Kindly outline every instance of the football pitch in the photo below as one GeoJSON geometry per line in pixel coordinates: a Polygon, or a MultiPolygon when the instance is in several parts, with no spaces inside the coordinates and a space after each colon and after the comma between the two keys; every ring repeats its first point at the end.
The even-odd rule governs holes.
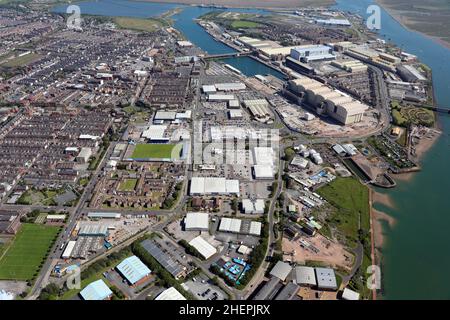
{"type": "Polygon", "coordinates": [[[30,280],[38,273],[40,268],[53,241],[58,234],[59,228],[51,226],[46,226],[34,224],[23,224],[9,248],[5,250],[4,256],[0,258],[0,279],[23,280],[30,280]]]}
{"type": "Polygon", "coordinates": [[[137,144],[132,154],[131,158],[136,159],[152,159],[150,158],[159,159],[172,158],[172,151],[175,150],[174,154],[176,159],[178,157],[181,150],[182,146],[181,144],[177,145],[178,144],[137,144]]]}

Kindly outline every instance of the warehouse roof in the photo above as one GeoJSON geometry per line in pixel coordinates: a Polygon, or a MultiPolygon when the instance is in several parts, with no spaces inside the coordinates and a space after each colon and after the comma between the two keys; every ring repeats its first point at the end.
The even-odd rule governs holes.
{"type": "Polygon", "coordinates": [[[222,218],[220,222],[219,229],[219,231],[239,233],[241,228],[241,220],[237,219],[227,218],[222,218]]]}
{"type": "Polygon", "coordinates": [[[186,300],[186,299],[176,288],[172,287],[169,288],[165,290],[154,299],[156,300],[186,300]]]}
{"type": "Polygon", "coordinates": [[[195,248],[205,259],[207,259],[214,255],[217,251],[214,247],[200,236],[198,236],[190,241],[189,244],[195,248]]]}
{"type": "Polygon", "coordinates": [[[151,270],[136,256],[132,256],[123,260],[116,268],[126,279],[129,283],[134,284],[151,273],[151,270]]]}
{"type": "Polygon", "coordinates": [[[217,91],[215,86],[213,85],[203,85],[202,87],[202,91],[205,93],[212,93],[217,91]]]}
{"type": "Polygon", "coordinates": [[[254,297],[253,300],[271,300],[279,290],[279,286],[281,286],[280,281],[281,280],[275,277],[274,277],[264,284],[264,285],[258,292],[254,297]]]}
{"type": "Polygon", "coordinates": [[[85,300],[104,300],[110,297],[113,293],[109,288],[104,282],[104,281],[100,279],[87,285],[80,293],[81,297],[85,300]]]}
{"type": "Polygon", "coordinates": [[[260,165],[273,165],[274,161],[274,151],[272,147],[254,147],[253,150],[254,159],[254,163],[260,165]]]}
{"type": "Polygon", "coordinates": [[[193,229],[199,229],[208,230],[209,226],[209,215],[206,213],[196,212],[198,213],[188,213],[186,214],[185,223],[185,228],[186,230],[193,229]]]}
{"type": "Polygon", "coordinates": [[[141,136],[144,138],[152,140],[159,140],[164,138],[164,134],[167,128],[167,126],[163,125],[151,125],[145,130],[144,130],[141,136]]]}
{"type": "Polygon", "coordinates": [[[70,258],[76,243],[76,241],[69,241],[62,255],[60,256],[64,259],[66,259],[70,258]]]}
{"type": "Polygon", "coordinates": [[[359,300],[360,296],[360,294],[359,293],[347,288],[346,287],[343,291],[342,298],[345,300],[359,300]]]}
{"type": "Polygon", "coordinates": [[[85,224],[81,226],[78,234],[81,235],[88,235],[106,236],[108,232],[107,230],[107,226],[103,225],[85,224]]]}
{"type": "Polygon", "coordinates": [[[147,239],[141,243],[142,247],[150,254],[170,273],[176,278],[183,270],[183,266],[179,262],[175,260],[168,254],[161,249],[154,241],[147,239]]]}
{"type": "Polygon", "coordinates": [[[211,101],[226,101],[235,100],[235,96],[232,94],[209,94],[208,96],[208,100],[211,101]]]}
{"type": "Polygon", "coordinates": [[[112,212],[89,212],[88,215],[89,218],[103,218],[118,219],[122,216],[121,215],[120,213],[112,212]]]}
{"type": "Polygon", "coordinates": [[[176,112],[172,111],[157,111],[154,117],[154,120],[175,120],[176,116],[176,112]]]}
{"type": "Polygon", "coordinates": [[[314,286],[317,284],[315,274],[314,268],[310,267],[302,266],[297,266],[295,269],[295,275],[296,283],[299,285],[309,285],[314,286]]]}
{"type": "Polygon", "coordinates": [[[244,90],[246,89],[246,85],[244,83],[240,82],[235,82],[233,83],[221,83],[215,84],[215,88],[219,91],[233,91],[244,90]]]}
{"type": "Polygon", "coordinates": [[[279,260],[270,272],[270,275],[274,276],[283,281],[285,280],[292,270],[292,267],[287,263],[280,261],[279,260]]]}
{"type": "Polygon", "coordinates": [[[261,234],[261,230],[262,226],[261,222],[253,221],[251,221],[250,224],[249,232],[247,232],[251,235],[255,235],[259,236],[261,234]]]}
{"type": "Polygon", "coordinates": [[[337,283],[335,274],[333,269],[329,268],[315,268],[317,280],[317,284],[319,288],[328,289],[337,289],[337,283]]]}
{"type": "Polygon", "coordinates": [[[263,199],[257,199],[253,201],[249,199],[243,199],[242,202],[242,207],[245,213],[248,214],[257,214],[264,213],[265,203],[263,199]]]}
{"type": "Polygon", "coordinates": [[[229,180],[225,178],[209,177],[192,177],[191,181],[190,190],[190,194],[239,194],[239,180],[229,180]]]}
{"type": "Polygon", "coordinates": [[[255,165],[254,167],[253,165],[254,174],[255,178],[260,179],[271,179],[273,178],[275,174],[274,171],[273,166],[269,165],[255,165]]]}
{"type": "Polygon", "coordinates": [[[300,287],[296,284],[292,282],[289,282],[281,291],[278,295],[277,295],[275,300],[292,300],[296,298],[297,296],[297,292],[299,291],[300,287]]]}

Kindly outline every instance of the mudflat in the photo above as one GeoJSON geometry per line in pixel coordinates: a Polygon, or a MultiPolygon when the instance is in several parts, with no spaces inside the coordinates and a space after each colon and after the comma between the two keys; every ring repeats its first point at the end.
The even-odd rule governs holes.
{"type": "Polygon", "coordinates": [[[323,6],[327,6],[335,4],[335,0],[248,0],[244,1],[240,0],[139,0],[149,2],[170,3],[174,3],[196,5],[212,5],[229,7],[240,8],[275,8],[281,9],[300,8],[310,6],[318,7],[323,6]]]}
{"type": "Polygon", "coordinates": [[[450,48],[450,2],[446,0],[429,0],[425,1],[421,0],[377,0],[394,18],[408,28],[419,32],[435,39],[444,45],[450,48]]]}

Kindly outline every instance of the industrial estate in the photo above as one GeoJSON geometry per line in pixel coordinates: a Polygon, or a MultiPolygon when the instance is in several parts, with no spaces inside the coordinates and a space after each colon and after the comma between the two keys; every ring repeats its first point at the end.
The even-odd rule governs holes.
{"type": "Polygon", "coordinates": [[[430,69],[415,56],[383,40],[367,28],[360,16],[325,8],[310,8],[238,11],[206,5],[189,25],[214,45],[229,50],[221,54],[205,47],[176,26],[177,16],[194,7],[173,5],[158,17],[146,18],[83,15],[78,28],[67,25],[68,14],[53,9],[53,2],[33,1],[22,3],[8,2],[0,8],[0,251],[0,295],[1,299],[86,300],[373,300],[383,293],[370,279],[381,258],[375,242],[371,187],[395,188],[397,174],[420,170],[420,149],[440,134],[434,126],[435,112],[430,69]],[[256,64],[261,71],[248,71],[247,66],[256,64]]]}

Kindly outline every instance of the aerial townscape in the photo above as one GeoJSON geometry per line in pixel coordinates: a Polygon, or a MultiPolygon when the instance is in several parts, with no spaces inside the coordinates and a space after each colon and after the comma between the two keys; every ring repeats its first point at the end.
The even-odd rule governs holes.
{"type": "MultiPolygon", "coordinates": [[[[0,300],[372,300],[403,296],[389,282],[396,273],[388,270],[384,278],[386,235],[409,210],[398,208],[401,217],[385,213],[394,207],[388,192],[407,192],[406,182],[427,172],[422,157],[443,134],[437,119],[449,111],[437,105],[433,79],[437,71],[406,47],[366,24],[366,7],[359,13],[335,6],[335,1],[249,1],[242,9],[240,1],[158,1],[103,0],[74,3],[52,0],[0,1],[0,300]]],[[[420,229],[433,229],[424,218],[410,236],[420,237],[420,229]]],[[[393,251],[387,250],[386,269],[392,271],[389,256],[393,251]]]]}

